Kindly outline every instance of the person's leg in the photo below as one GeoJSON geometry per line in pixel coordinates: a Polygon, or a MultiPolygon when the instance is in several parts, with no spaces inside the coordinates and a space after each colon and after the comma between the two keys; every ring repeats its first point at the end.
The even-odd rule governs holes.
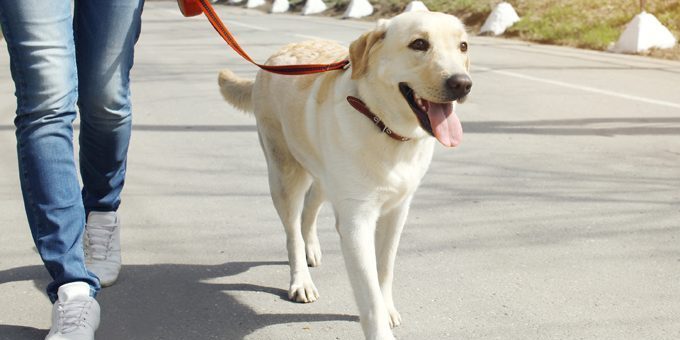
{"type": "Polygon", "coordinates": [[[100,279],[102,286],[112,285],[117,279],[121,266],[120,243],[120,221],[116,213],[121,201],[120,196],[125,181],[127,154],[131,132],[131,109],[129,79],[134,53],[134,47],[140,32],[143,0],[90,0],[75,2],[74,25],[79,84],[79,105],[81,118],[80,145],[80,166],[83,183],[82,197],[87,215],[87,224],[85,238],[86,264],[100,279]]]}
{"type": "Polygon", "coordinates": [[[77,76],[72,26],[71,2],[67,0],[52,1],[30,0],[13,1],[9,0],[0,0],[0,20],[9,50],[12,75],[15,83],[17,100],[16,133],[21,186],[29,225],[37,248],[53,280],[47,287],[47,293],[52,302],[56,301],[58,288],[67,283],[81,281],[89,284],[93,297],[99,289],[99,280],[85,269],[81,239],[85,222],[84,211],[74,158],[72,122],[76,116],[75,109],[77,97],[77,76]]]}
{"type": "Polygon", "coordinates": [[[87,213],[93,211],[108,212],[117,210],[120,204],[120,196],[125,178],[127,154],[131,131],[131,110],[129,76],[133,61],[134,47],[140,32],[143,0],[89,0],[76,2],[74,24],[79,84],[79,104],[81,119],[80,144],[80,168],[84,187],[82,192],[84,205],[87,213]]]}

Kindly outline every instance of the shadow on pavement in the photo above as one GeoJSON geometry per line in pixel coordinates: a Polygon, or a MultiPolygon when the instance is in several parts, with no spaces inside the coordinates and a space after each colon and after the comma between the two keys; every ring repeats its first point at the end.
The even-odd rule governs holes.
{"type": "Polygon", "coordinates": [[[540,135],[569,136],[604,136],[627,135],[680,135],[680,118],[666,117],[647,117],[645,118],[603,118],[581,119],[538,120],[526,121],[495,121],[473,122],[463,122],[463,126],[466,132],[471,133],[490,134],[517,134],[540,135]]]}
{"type": "MultiPolygon", "coordinates": [[[[571,136],[604,136],[627,135],[680,135],[680,118],[667,117],[623,118],[562,119],[554,120],[510,121],[491,121],[463,122],[463,127],[467,133],[489,134],[517,134],[540,135],[571,136]]],[[[134,124],[133,131],[160,132],[256,132],[258,128],[254,125],[152,125],[134,124]]],[[[14,131],[15,127],[10,125],[0,125],[0,131],[14,131]]],[[[77,123],[74,128],[79,129],[77,123]]]]}
{"type": "MultiPolygon", "coordinates": [[[[138,124],[133,124],[133,131],[158,132],[256,132],[258,128],[254,125],[160,125],[138,124]]],[[[12,125],[0,125],[0,131],[15,131],[15,127],[12,125]]],[[[74,129],[77,130],[80,128],[79,124],[74,124],[74,129]]]]}
{"type": "Polygon", "coordinates": [[[43,330],[30,327],[19,326],[13,325],[0,325],[0,340],[40,340],[44,339],[47,334],[47,330],[43,330]]]}
{"type": "MultiPolygon", "coordinates": [[[[102,323],[97,333],[97,340],[206,339],[239,340],[259,329],[272,325],[299,322],[348,321],[358,323],[358,316],[341,314],[259,314],[228,293],[234,291],[244,291],[268,294],[287,302],[287,291],[283,289],[242,283],[206,283],[207,280],[236,275],[255,267],[287,265],[286,261],[265,261],[261,262],[233,262],[216,265],[191,265],[175,264],[125,265],[116,285],[102,290],[97,299],[102,307],[102,323]]],[[[46,283],[46,273],[42,266],[31,266],[11,269],[0,272],[0,284],[16,281],[33,280],[41,291],[46,283]]],[[[0,340],[39,339],[45,336],[46,330],[10,325],[0,325],[0,340]]]]}

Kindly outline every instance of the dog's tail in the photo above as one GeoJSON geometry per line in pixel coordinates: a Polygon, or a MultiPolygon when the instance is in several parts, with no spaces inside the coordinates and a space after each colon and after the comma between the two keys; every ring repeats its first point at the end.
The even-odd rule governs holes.
{"type": "Polygon", "coordinates": [[[219,73],[218,81],[221,93],[225,100],[236,108],[245,112],[253,112],[252,97],[252,93],[254,80],[240,78],[231,71],[226,68],[219,73]]]}

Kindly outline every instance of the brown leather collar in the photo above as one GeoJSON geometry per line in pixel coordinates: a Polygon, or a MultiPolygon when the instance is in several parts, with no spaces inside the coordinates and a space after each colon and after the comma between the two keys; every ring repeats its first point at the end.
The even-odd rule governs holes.
{"type": "Polygon", "coordinates": [[[377,115],[373,114],[363,101],[358,98],[352,96],[348,96],[347,100],[351,106],[360,112],[373,121],[376,126],[384,133],[393,139],[400,141],[407,141],[411,139],[398,135],[385,125],[382,121],[377,115]]]}

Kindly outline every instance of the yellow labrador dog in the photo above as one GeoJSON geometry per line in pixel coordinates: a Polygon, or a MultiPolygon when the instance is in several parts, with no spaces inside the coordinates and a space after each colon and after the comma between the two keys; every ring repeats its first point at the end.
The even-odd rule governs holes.
{"type": "Polygon", "coordinates": [[[267,159],[271,196],[285,229],[291,277],[289,299],[299,302],[314,302],[319,296],[307,267],[321,265],[321,252],[316,230],[316,217],[323,202],[330,202],[334,210],[344,258],[360,313],[361,326],[367,339],[395,339],[390,328],[399,325],[402,320],[393,303],[392,290],[394,262],[400,237],[413,195],[431,162],[435,140],[448,147],[458,146],[462,137],[462,126],[453,108],[467,97],[473,83],[469,76],[468,37],[462,23],[454,16],[432,12],[410,12],[379,22],[375,29],[364,34],[351,44],[349,50],[334,43],[315,41],[289,45],[271,57],[266,63],[273,65],[334,62],[349,57],[352,66],[347,70],[304,76],[282,76],[260,71],[254,81],[239,78],[226,69],[220,73],[219,84],[224,98],[236,108],[255,113],[261,146],[267,159]]]}

